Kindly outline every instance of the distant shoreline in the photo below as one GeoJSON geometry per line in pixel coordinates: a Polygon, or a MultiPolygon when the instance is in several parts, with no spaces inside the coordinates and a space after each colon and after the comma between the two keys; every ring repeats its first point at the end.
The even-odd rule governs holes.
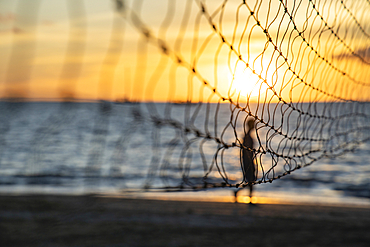
{"type": "MultiPolygon", "coordinates": [[[[0,198],[11,197],[33,197],[37,198],[40,197],[44,198],[51,197],[70,197],[74,198],[81,197],[90,197],[125,200],[144,200],[165,201],[184,202],[207,203],[234,203],[234,197],[231,189],[220,191],[222,193],[213,193],[210,191],[176,192],[155,192],[151,191],[143,192],[139,190],[135,191],[107,192],[99,192],[87,191],[81,192],[68,190],[65,187],[64,190],[48,191],[33,190],[11,191],[0,190],[0,198]]],[[[272,197],[270,196],[272,192],[256,191],[255,197],[256,201],[256,204],[265,205],[279,205],[302,206],[317,206],[343,208],[370,208],[370,201],[365,198],[349,197],[337,198],[337,200],[330,200],[326,197],[319,198],[309,197],[304,194],[305,198],[295,197],[289,194],[285,196],[282,193],[272,197]]],[[[242,194],[238,196],[239,205],[246,204],[245,200],[246,196],[242,194]]]]}

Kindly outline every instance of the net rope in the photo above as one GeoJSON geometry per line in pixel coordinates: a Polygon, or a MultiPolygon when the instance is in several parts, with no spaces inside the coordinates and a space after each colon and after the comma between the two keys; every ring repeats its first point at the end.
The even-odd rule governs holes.
{"type": "MultiPolygon", "coordinates": [[[[123,88],[123,97],[116,101],[128,107],[119,137],[108,141],[107,136],[114,113],[106,102],[101,103],[100,112],[94,121],[93,136],[89,143],[86,161],[86,175],[93,176],[100,171],[103,163],[109,161],[110,176],[125,177],[125,169],[133,165],[133,158],[128,158],[137,146],[150,157],[145,165],[146,169],[145,189],[190,190],[224,187],[238,187],[271,182],[325,158],[336,158],[355,149],[370,138],[370,114],[369,110],[370,84],[369,78],[370,54],[370,20],[367,12],[370,8],[370,1],[333,1],[311,0],[289,1],[280,0],[166,1],[129,1],[117,0],[113,2],[115,15],[106,55],[103,59],[98,87],[100,91],[114,91],[110,82],[110,90],[106,89],[107,80],[114,81],[123,88]],[[242,149],[251,152],[256,169],[256,178],[253,182],[246,179],[243,168],[242,149]],[[244,145],[243,138],[248,132],[248,120],[255,122],[253,131],[254,147],[244,145]],[[110,143],[114,148],[110,157],[104,160],[104,147],[110,143]],[[138,143],[133,139],[145,130],[147,138],[138,143]],[[121,57],[113,59],[109,54],[114,50],[121,57]],[[123,72],[124,78],[117,79],[115,70],[123,72]],[[106,73],[109,64],[115,69],[106,73]]],[[[52,140],[51,132],[60,129],[74,119],[73,115],[50,117],[34,134],[33,163],[41,162],[39,156],[52,140]]],[[[86,36],[86,23],[82,22],[80,35],[86,36]]],[[[65,53],[72,53],[76,48],[71,45],[65,53]]],[[[84,12],[82,2],[77,1],[80,12],[84,12]]],[[[68,73],[69,67],[65,65],[61,73],[68,73]]],[[[77,47],[81,55],[85,47],[77,47]]]]}
{"type": "MultiPolygon", "coordinates": [[[[206,9],[209,2],[197,1],[198,11],[194,34],[195,40],[198,33],[200,19],[204,18],[209,24],[209,34],[198,47],[196,40],[193,45],[192,56],[188,63],[183,59],[180,52],[170,48],[164,39],[155,35],[136,13],[141,11],[129,10],[133,24],[145,37],[145,41],[157,47],[176,64],[187,69],[190,77],[196,77],[202,84],[200,91],[204,90],[203,87],[211,91],[212,97],[218,97],[220,102],[228,101],[230,105],[230,120],[219,135],[209,133],[205,124],[205,131],[201,131],[191,124],[177,125],[182,133],[195,135],[192,140],[184,139],[186,149],[200,139],[199,152],[206,141],[213,141],[219,144],[210,166],[203,160],[206,173],[203,186],[245,186],[251,183],[266,183],[282,177],[296,170],[309,165],[322,158],[333,157],[352,150],[360,143],[369,139],[367,134],[360,137],[360,133],[368,133],[369,126],[365,124],[369,116],[364,109],[367,105],[366,98],[360,96],[370,85],[366,77],[356,77],[346,63],[355,63],[365,67],[369,65],[366,47],[362,41],[356,44],[357,39],[368,40],[367,26],[360,23],[343,1],[332,2],[312,1],[298,1],[292,2],[280,1],[273,11],[271,7],[273,1],[240,1],[240,5],[236,7],[236,18],[233,34],[228,37],[223,33],[222,26],[223,13],[229,1],[223,1],[215,11],[211,13],[206,9]],[[229,90],[228,95],[224,95],[217,90],[217,74],[212,82],[196,69],[201,55],[214,36],[219,36],[219,44],[214,56],[215,65],[217,69],[221,48],[229,49],[228,56],[228,64],[231,75],[236,72],[236,66],[240,63],[254,74],[259,82],[267,86],[266,93],[260,89],[259,94],[265,93],[271,96],[256,101],[262,108],[261,112],[251,110],[248,97],[245,104],[229,90]],[[256,137],[258,141],[258,147],[251,149],[254,154],[255,163],[259,164],[258,171],[262,173],[257,181],[250,182],[243,180],[238,183],[231,183],[228,177],[227,168],[228,164],[224,162],[225,150],[231,148],[246,149],[236,131],[236,122],[241,112],[246,113],[244,123],[249,116],[256,121],[256,137]],[[253,61],[250,54],[251,38],[243,40],[256,29],[266,37],[266,42],[260,45],[262,51],[253,61]],[[299,93],[298,102],[289,97],[282,97],[284,88],[293,88],[299,84],[305,85],[299,93]],[[268,68],[257,72],[254,66],[259,57],[264,57],[267,48],[273,49],[272,55],[267,55],[268,68]],[[276,86],[276,80],[271,83],[266,72],[271,69],[276,73],[282,70],[284,75],[280,88],[276,86]],[[216,168],[224,181],[219,184],[208,184],[207,176],[216,168]],[[305,9],[306,19],[301,28],[295,21],[297,12],[305,9]],[[344,18],[343,23],[323,12],[329,11],[339,2],[341,9],[335,8],[336,15],[344,18]],[[222,138],[229,127],[234,129],[235,139],[228,142],[222,138]],[[304,101],[303,96],[308,94],[315,94],[306,110],[299,104],[304,101]],[[289,122],[290,114],[299,114],[297,122],[292,126],[284,126],[289,122]],[[322,115],[313,109],[320,102],[325,102],[322,115]],[[336,112],[343,106],[351,108],[350,113],[343,114],[336,112]],[[308,75],[322,72],[321,83],[308,75]],[[327,44],[324,49],[319,44],[321,36],[328,34],[325,40],[327,44]],[[268,8],[260,19],[262,4],[267,2],[268,8]],[[274,116],[282,113],[281,122],[275,125],[274,116]],[[311,64],[305,72],[303,60],[312,60],[311,64]],[[336,82],[337,86],[332,90],[325,81],[336,82]],[[270,113],[269,107],[273,99],[278,101],[270,113]],[[341,139],[340,143],[331,145],[331,140],[336,138],[341,139]],[[275,23],[279,23],[276,31],[269,31],[275,23]],[[241,52],[241,45],[247,45],[247,52],[241,52]],[[266,167],[261,164],[270,159],[271,165],[266,167]],[[276,140],[280,140],[276,148],[270,145],[276,140]],[[299,43],[298,51],[293,49],[294,42],[299,43]],[[247,14],[240,18],[242,9],[247,10],[247,14]],[[270,11],[276,13],[276,17],[269,18],[270,11]],[[345,62],[338,62],[342,57],[350,58],[345,62]],[[339,127],[344,121],[348,125],[344,128],[339,127]],[[242,31],[241,35],[236,32],[241,27],[242,31]],[[288,43],[284,53],[284,42],[288,43]],[[231,56],[237,57],[232,63],[231,56]],[[362,89],[358,91],[354,88],[359,87],[362,89]],[[267,111],[267,119],[263,112],[267,111]],[[281,24],[287,19],[288,23],[281,24]],[[260,139],[265,139],[264,143],[260,139]]],[[[183,176],[184,183],[197,189],[197,185],[190,182],[188,176],[190,167],[186,167],[183,176]]],[[[157,125],[176,125],[171,120],[155,117],[157,125]]],[[[365,19],[364,12],[358,11],[358,5],[355,10],[360,12],[359,19],[365,19]]],[[[364,1],[363,8],[369,7],[364,1]]],[[[248,131],[244,125],[244,132],[248,131]]]]}

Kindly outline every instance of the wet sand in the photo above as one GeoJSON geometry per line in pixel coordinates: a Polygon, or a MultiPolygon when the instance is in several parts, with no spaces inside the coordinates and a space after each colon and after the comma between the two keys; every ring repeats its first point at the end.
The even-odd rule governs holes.
{"type": "Polygon", "coordinates": [[[0,246],[369,246],[370,240],[370,208],[338,207],[318,205],[295,205],[261,204],[254,205],[214,202],[194,202],[112,198],[107,198],[92,196],[0,196],[0,246]]]}

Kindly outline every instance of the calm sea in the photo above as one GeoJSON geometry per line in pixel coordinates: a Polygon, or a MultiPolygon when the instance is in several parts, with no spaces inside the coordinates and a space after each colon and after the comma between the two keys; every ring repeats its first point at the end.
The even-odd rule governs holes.
{"type": "MultiPolygon", "coordinates": [[[[196,138],[196,129],[203,133],[208,132],[230,143],[235,142],[235,133],[241,138],[243,131],[241,127],[246,114],[234,112],[232,117],[235,123],[235,129],[227,127],[232,111],[228,104],[214,104],[201,106],[180,104],[143,104],[123,103],[119,104],[107,102],[97,103],[42,103],[38,102],[18,103],[1,102],[0,110],[0,194],[18,194],[39,193],[79,195],[93,193],[112,196],[147,197],[165,199],[232,201],[233,189],[212,189],[193,192],[162,192],[158,190],[144,193],[142,189],[146,184],[152,187],[175,186],[180,184],[185,173],[194,183],[200,182],[205,170],[209,169],[218,144],[211,140],[199,145],[202,139],[196,138]],[[191,131],[186,135],[179,129],[179,125],[188,126],[191,131]]],[[[358,145],[355,150],[332,159],[324,158],[271,183],[255,185],[255,195],[260,202],[320,203],[361,205],[370,206],[370,142],[358,145]]],[[[231,182],[240,180],[239,149],[231,149],[224,152],[223,159],[224,168],[231,182]]],[[[210,180],[217,181],[223,180],[214,166],[209,176],[210,180]]],[[[271,145],[278,146],[278,139],[274,138],[271,145]]],[[[260,133],[263,137],[268,134],[261,128],[260,133]]],[[[281,172],[284,167],[276,167],[276,172],[281,172]]],[[[256,104],[252,111],[261,111],[256,104]]],[[[265,159],[262,163],[269,161],[265,159]]]]}

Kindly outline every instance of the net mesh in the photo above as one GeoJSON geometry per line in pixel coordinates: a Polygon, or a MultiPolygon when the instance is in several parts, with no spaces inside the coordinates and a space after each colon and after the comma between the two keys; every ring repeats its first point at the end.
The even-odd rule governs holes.
{"type": "MultiPolygon", "coordinates": [[[[87,38],[88,22],[83,1],[69,1],[69,19],[78,18],[76,22],[71,21],[66,49],[57,92],[65,99],[94,98],[86,92],[85,83],[77,80],[90,71],[98,81],[92,86],[98,90],[95,99],[108,100],[101,103],[91,126],[92,136],[88,143],[84,142],[78,146],[85,145],[84,174],[93,176],[107,170],[107,176],[124,177],[128,169],[135,170],[135,164],[142,164],[146,174],[144,188],[201,189],[212,187],[241,187],[273,181],[324,158],[335,158],[354,149],[369,138],[369,75],[370,51],[368,47],[370,30],[368,12],[370,1],[313,1],[309,0],[291,1],[266,0],[224,1],[131,1],[115,0],[113,4],[114,14],[111,18],[111,33],[102,39],[108,41],[100,58],[98,70],[82,71],[84,53],[93,42],[87,38]],[[251,152],[256,169],[256,178],[248,181],[243,170],[243,150],[251,152]],[[112,126],[120,121],[119,135],[109,136],[112,126]],[[242,138],[249,133],[254,142],[253,146],[246,145],[242,138]],[[118,102],[121,108],[112,108],[111,101],[118,102]],[[248,120],[253,120],[254,128],[248,127],[248,120]],[[124,118],[117,118],[118,113],[124,113],[124,118]],[[136,157],[139,152],[146,157],[136,157]],[[68,62],[74,56],[75,63],[68,62]]],[[[32,164],[39,164],[53,138],[52,131],[64,129],[70,121],[76,121],[76,113],[70,111],[69,115],[52,115],[33,132],[33,152],[32,164]]],[[[32,52],[20,55],[15,43],[8,63],[10,68],[18,57],[38,58],[32,52]]],[[[11,85],[4,89],[7,97],[15,90],[11,85]]],[[[6,80],[11,81],[16,75],[8,73],[6,80]]],[[[67,102],[62,107],[71,107],[67,102]]],[[[37,66],[33,73],[37,75],[37,66]]]]}

